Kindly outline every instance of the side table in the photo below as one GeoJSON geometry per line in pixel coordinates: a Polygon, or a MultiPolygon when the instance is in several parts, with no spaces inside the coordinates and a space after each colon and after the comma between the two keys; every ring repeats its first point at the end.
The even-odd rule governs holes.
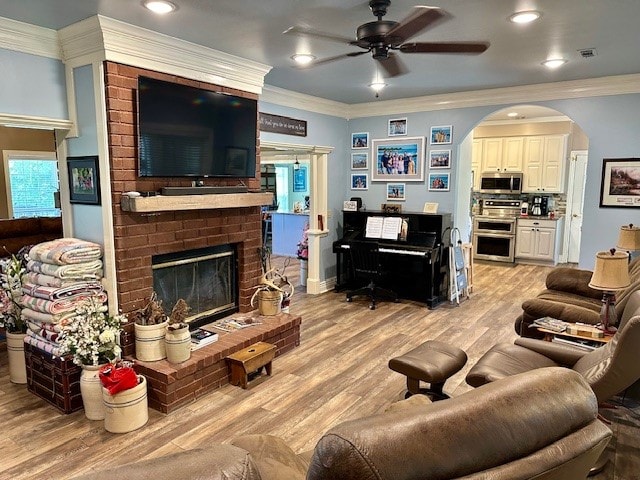
{"type": "Polygon", "coordinates": [[[537,331],[544,333],[544,340],[548,341],[552,341],[556,338],[566,338],[567,340],[576,339],[576,340],[593,342],[599,346],[601,346],[609,342],[612,337],[605,335],[599,338],[592,335],[592,331],[597,331],[597,327],[587,325],[569,324],[568,330],[572,328],[578,333],[570,333],[567,331],[558,332],[541,327],[537,327],[537,331]]]}

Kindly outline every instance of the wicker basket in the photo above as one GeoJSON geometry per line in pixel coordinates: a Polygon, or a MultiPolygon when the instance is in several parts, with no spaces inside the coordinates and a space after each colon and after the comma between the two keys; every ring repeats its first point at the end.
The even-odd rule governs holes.
{"type": "Polygon", "coordinates": [[[157,361],[166,358],[165,335],[168,322],[166,321],[161,323],[152,325],[143,325],[135,324],[135,332],[136,358],[141,361],[157,361]]]}
{"type": "Polygon", "coordinates": [[[124,433],[132,431],[142,427],[147,423],[148,419],[147,381],[144,376],[138,375],[138,386],[111,395],[106,388],[102,388],[102,393],[105,411],[105,429],[110,432],[115,433],[124,433]]]}

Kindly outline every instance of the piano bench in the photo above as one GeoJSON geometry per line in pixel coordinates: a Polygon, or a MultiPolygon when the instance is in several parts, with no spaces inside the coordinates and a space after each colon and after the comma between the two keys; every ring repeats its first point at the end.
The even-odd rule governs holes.
{"type": "Polygon", "coordinates": [[[407,376],[407,391],[405,399],[415,394],[422,394],[430,396],[434,400],[442,400],[450,397],[442,391],[446,380],[463,368],[467,360],[467,355],[463,350],[445,343],[437,341],[427,341],[410,351],[398,357],[390,359],[388,365],[390,369],[407,376]],[[429,388],[420,388],[420,381],[429,383],[429,388]]]}

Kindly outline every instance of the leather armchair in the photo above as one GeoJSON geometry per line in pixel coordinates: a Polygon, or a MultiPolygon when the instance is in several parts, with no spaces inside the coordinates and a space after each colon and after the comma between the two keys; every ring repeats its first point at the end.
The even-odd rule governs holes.
{"type": "MultiPolygon", "coordinates": [[[[534,298],[525,301],[522,305],[523,313],[515,320],[515,329],[518,334],[525,337],[543,337],[531,326],[535,319],[547,316],[573,323],[583,323],[595,325],[600,322],[600,312],[602,304],[602,291],[593,289],[588,286],[592,273],[591,271],[564,267],[558,267],[551,271],[547,277],[545,283],[546,288],[534,298]]],[[[616,311],[619,317],[624,309],[629,298],[633,292],[640,290],[640,256],[630,263],[629,270],[631,281],[630,286],[616,292],[616,311]]]]}
{"type": "Polygon", "coordinates": [[[280,439],[267,435],[249,435],[234,440],[232,445],[220,445],[123,466],[80,477],[84,480],[140,479],[227,480],[366,480],[455,479],[566,480],[583,479],[610,439],[611,431],[597,419],[597,401],[589,386],[578,373],[563,368],[548,368],[514,376],[471,391],[457,397],[432,404],[420,394],[393,406],[387,412],[339,424],[321,437],[309,461],[308,455],[297,455],[280,439]],[[194,461],[205,466],[197,469],[191,466],[194,461]]]}
{"type": "Polygon", "coordinates": [[[591,386],[599,402],[603,402],[627,388],[640,379],[640,364],[637,360],[637,353],[640,348],[640,291],[636,291],[628,297],[625,308],[622,313],[620,327],[610,341],[602,347],[590,352],[569,346],[530,338],[518,338],[514,344],[500,343],[491,348],[471,369],[466,378],[468,384],[475,387],[513,375],[540,368],[552,366],[564,366],[572,369],[581,375],[591,386]]]}

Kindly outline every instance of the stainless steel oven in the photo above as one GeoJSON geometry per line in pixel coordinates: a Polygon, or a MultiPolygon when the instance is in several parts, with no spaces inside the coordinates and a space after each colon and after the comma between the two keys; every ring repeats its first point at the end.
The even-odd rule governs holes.
{"type": "Polygon", "coordinates": [[[473,238],[473,253],[474,259],[508,262],[514,262],[515,252],[516,219],[519,213],[521,204],[520,200],[487,199],[483,203],[482,214],[474,217],[473,238]]]}

